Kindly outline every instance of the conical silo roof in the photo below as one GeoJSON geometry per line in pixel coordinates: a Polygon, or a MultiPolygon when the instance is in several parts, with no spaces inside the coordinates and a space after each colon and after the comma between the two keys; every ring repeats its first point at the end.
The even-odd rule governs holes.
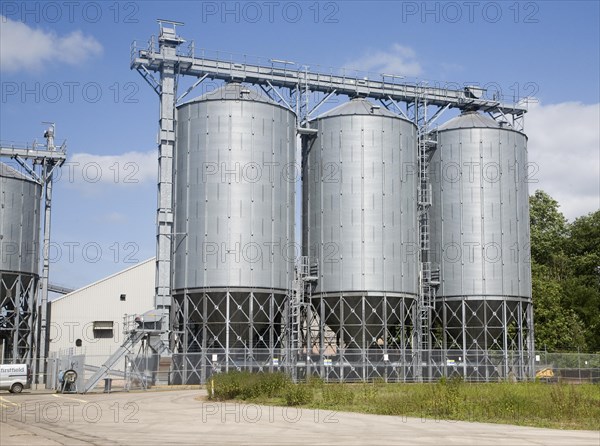
{"type": "Polygon", "coordinates": [[[242,84],[238,82],[230,82],[217,89],[206,93],[200,96],[190,100],[181,105],[204,101],[240,100],[245,100],[257,102],[267,103],[271,105],[280,105],[265,94],[261,93],[255,89],[242,84]]]}
{"type": "Polygon", "coordinates": [[[356,98],[344,103],[316,117],[315,119],[320,119],[339,116],[358,115],[362,115],[383,116],[395,118],[404,119],[400,116],[390,111],[384,107],[379,106],[364,98],[356,98]]]}
{"type": "Polygon", "coordinates": [[[452,119],[438,127],[438,131],[471,128],[500,128],[501,126],[495,120],[490,117],[474,111],[466,112],[452,119]]]}
{"type": "Polygon", "coordinates": [[[36,183],[32,178],[14,169],[14,168],[7,164],[0,162],[0,176],[7,178],[13,178],[27,181],[31,182],[36,183]]]}

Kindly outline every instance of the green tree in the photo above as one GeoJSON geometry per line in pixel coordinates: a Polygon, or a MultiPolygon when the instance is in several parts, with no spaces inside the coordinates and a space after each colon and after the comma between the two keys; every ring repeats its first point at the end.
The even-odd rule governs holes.
{"type": "Polygon", "coordinates": [[[559,203],[543,191],[538,190],[530,198],[530,221],[531,243],[531,255],[533,263],[549,266],[553,266],[564,262],[563,251],[566,238],[568,231],[567,221],[559,209],[559,203]]]}
{"type": "Polygon", "coordinates": [[[551,277],[548,266],[532,264],[532,287],[534,307],[535,339],[537,349],[546,349],[550,351],[564,351],[578,349],[586,351],[585,333],[586,329],[578,315],[571,308],[565,308],[562,300],[563,290],[560,281],[551,277]]]}
{"type": "Polygon", "coordinates": [[[573,310],[583,322],[586,328],[585,332],[586,342],[591,351],[600,351],[600,210],[585,216],[577,218],[570,226],[570,232],[565,249],[570,261],[571,276],[563,282],[563,298],[564,306],[573,310]]]}
{"type": "Polygon", "coordinates": [[[567,253],[572,258],[574,271],[573,272],[579,276],[587,276],[596,286],[600,287],[600,210],[578,218],[571,224],[568,242],[565,247],[567,253]]]}
{"type": "Polygon", "coordinates": [[[535,313],[534,317],[536,342],[539,348],[545,347],[549,350],[584,350],[600,351],[600,211],[578,218],[570,225],[560,211],[558,202],[539,189],[530,199],[531,246],[532,258],[532,289],[535,313]]]}

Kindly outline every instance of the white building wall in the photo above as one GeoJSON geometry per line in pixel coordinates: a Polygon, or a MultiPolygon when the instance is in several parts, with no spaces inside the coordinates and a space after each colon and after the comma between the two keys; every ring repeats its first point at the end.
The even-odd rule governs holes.
{"type": "Polygon", "coordinates": [[[65,351],[72,348],[72,354],[86,354],[86,365],[102,365],[105,361],[123,342],[123,318],[125,314],[140,314],[153,309],[155,289],[155,259],[152,258],[52,301],[50,317],[50,353],[65,351]],[[105,331],[93,330],[96,321],[113,322],[112,337],[103,337],[111,334],[105,331]],[[79,339],[82,346],[76,346],[79,339]],[[124,293],[125,300],[120,299],[124,293]]]}

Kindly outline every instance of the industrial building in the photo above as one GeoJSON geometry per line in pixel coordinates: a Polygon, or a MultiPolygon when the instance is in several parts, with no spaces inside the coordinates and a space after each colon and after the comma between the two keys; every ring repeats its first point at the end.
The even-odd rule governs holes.
{"type": "MultiPolygon", "coordinates": [[[[110,276],[50,301],[50,311],[49,348],[50,356],[69,355],[85,355],[85,365],[100,366],[120,347],[124,339],[123,327],[125,314],[141,314],[153,308],[154,291],[155,259],[151,258],[110,276]]],[[[122,370],[122,364],[118,364],[117,368],[122,370]]]]}
{"type": "MultiPolygon", "coordinates": [[[[169,358],[171,383],[205,383],[212,374],[229,370],[288,371],[296,380],[315,375],[334,381],[426,381],[456,375],[472,380],[527,379],[534,377],[533,315],[529,258],[528,188],[521,171],[527,161],[527,138],[523,131],[524,107],[520,104],[503,104],[476,87],[452,89],[400,82],[397,76],[383,74],[376,79],[355,75],[313,72],[291,62],[273,60],[269,63],[195,56],[194,47],[176,34],[176,22],[160,21],[160,35],[141,47],[133,43],[131,65],[160,96],[158,162],[157,257],[51,303],[52,325],[78,323],[74,338],[49,336],[53,350],[77,348],[110,357],[94,377],[96,381],[147,333],[154,352],[169,358]],[[139,312],[152,308],[156,310],[126,336],[117,350],[118,312],[139,312]],[[190,100],[183,100],[206,79],[222,82],[221,88],[190,100]],[[180,75],[197,78],[180,96],[176,88],[180,75]],[[343,101],[339,106],[317,113],[333,96],[343,101]],[[88,314],[79,313],[82,301],[93,301],[88,314]],[[300,241],[295,237],[298,214],[302,225],[300,241]]],[[[38,279],[25,267],[20,283],[38,279]]],[[[3,277],[15,267],[2,265],[3,277]]]]}

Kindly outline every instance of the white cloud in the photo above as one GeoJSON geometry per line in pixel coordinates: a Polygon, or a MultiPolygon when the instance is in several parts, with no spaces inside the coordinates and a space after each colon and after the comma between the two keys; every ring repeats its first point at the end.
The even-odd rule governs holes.
{"type": "Polygon", "coordinates": [[[600,207],[600,129],[598,124],[600,120],[600,103],[587,105],[577,102],[565,102],[551,105],[533,104],[525,117],[525,131],[529,138],[528,148],[529,152],[529,161],[539,165],[539,172],[534,176],[540,181],[529,185],[530,193],[541,188],[559,202],[561,211],[570,220],[596,210],[600,207]]]}
{"type": "Polygon", "coordinates": [[[387,74],[392,74],[409,77],[421,75],[422,71],[422,67],[416,58],[416,53],[412,48],[395,43],[387,50],[372,50],[360,57],[346,64],[343,68],[348,69],[387,74]]]}
{"type": "Polygon", "coordinates": [[[89,191],[89,189],[99,185],[107,186],[111,184],[130,187],[146,183],[157,183],[157,151],[141,152],[132,151],[117,155],[99,155],[84,153],[76,153],[71,156],[62,168],[60,181],[76,187],[82,187],[89,191]]]}
{"type": "Polygon", "coordinates": [[[17,72],[23,70],[31,70],[38,71],[49,63],[62,63],[70,65],[79,65],[94,56],[101,54],[103,49],[101,44],[92,36],[87,36],[80,31],[75,31],[63,36],[59,36],[55,32],[32,28],[24,23],[12,20],[4,16],[0,16],[0,71],[7,72],[17,72]]]}

